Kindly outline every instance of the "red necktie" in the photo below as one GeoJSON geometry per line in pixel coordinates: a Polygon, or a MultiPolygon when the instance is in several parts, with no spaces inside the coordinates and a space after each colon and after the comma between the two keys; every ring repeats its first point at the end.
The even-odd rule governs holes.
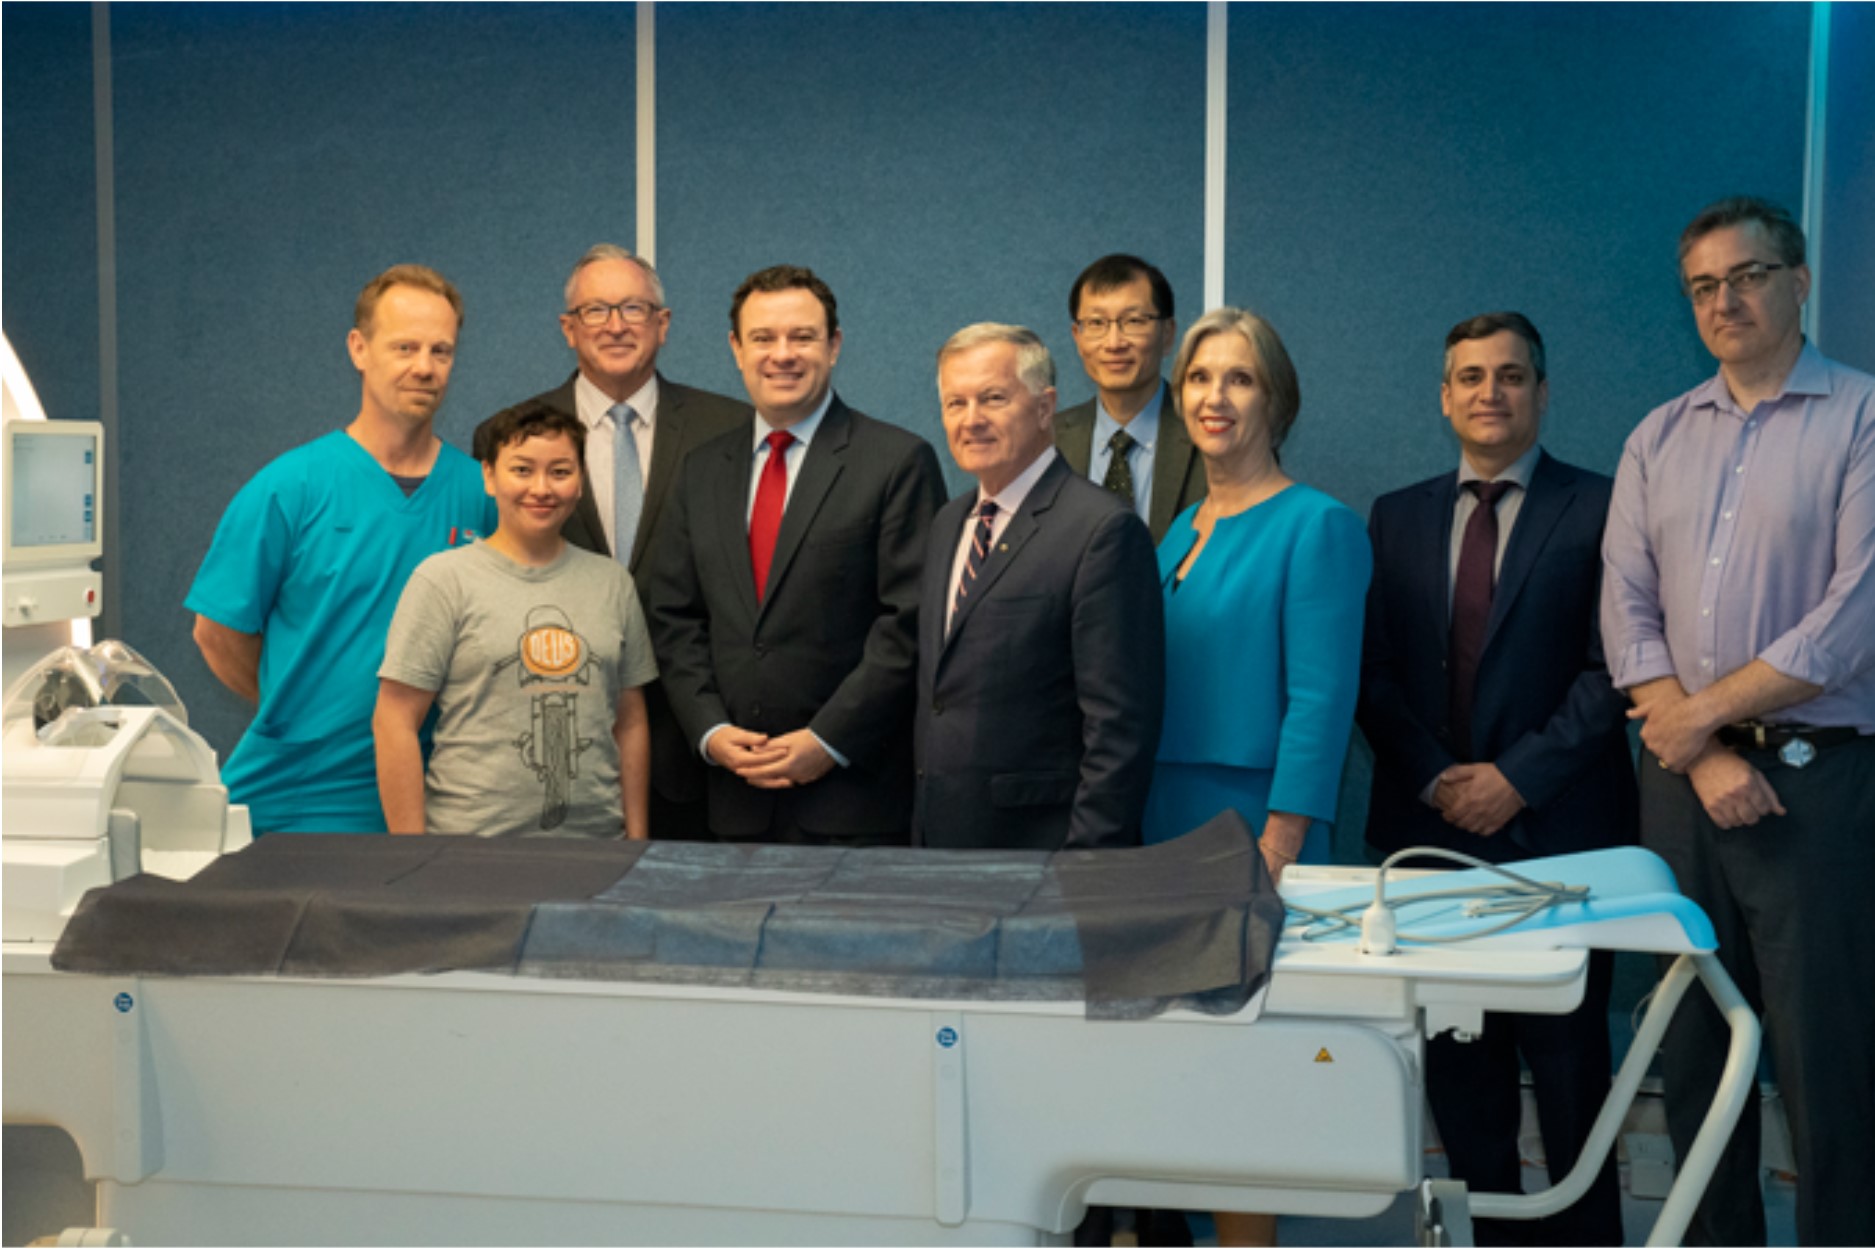
{"type": "Polygon", "coordinates": [[[1465,526],[1454,583],[1448,663],[1448,720],[1453,748],[1468,762],[1475,758],[1471,736],[1471,719],[1478,668],[1493,601],[1499,529],[1496,506],[1513,482],[1471,480],[1462,487],[1473,492],[1479,499],[1465,526]]]}
{"type": "Polygon", "coordinates": [[[787,488],[786,450],[796,440],[787,430],[774,430],[766,439],[769,451],[758,485],[749,528],[749,543],[758,603],[764,597],[785,504],[787,488]]]}

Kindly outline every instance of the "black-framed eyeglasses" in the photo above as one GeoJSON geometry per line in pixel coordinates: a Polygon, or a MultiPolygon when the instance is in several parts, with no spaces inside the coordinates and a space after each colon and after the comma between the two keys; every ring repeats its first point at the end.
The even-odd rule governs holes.
{"type": "Polygon", "coordinates": [[[1762,289],[1769,280],[1771,273],[1789,267],[1780,263],[1750,262],[1721,277],[1700,277],[1685,283],[1684,289],[1694,306],[1706,306],[1716,298],[1721,287],[1729,285],[1736,294],[1743,295],[1762,289]]]}
{"type": "Polygon", "coordinates": [[[1073,323],[1081,333],[1096,340],[1105,338],[1109,330],[1117,326],[1123,338],[1132,339],[1141,339],[1148,336],[1156,322],[1165,319],[1161,316],[1141,313],[1129,313],[1117,318],[1095,316],[1078,319],[1073,323]]]}
{"type": "Polygon", "coordinates": [[[647,323],[660,309],[659,305],[639,300],[629,300],[616,303],[594,301],[566,310],[566,315],[576,318],[580,323],[590,328],[600,328],[609,323],[615,311],[627,325],[641,325],[647,323]]]}

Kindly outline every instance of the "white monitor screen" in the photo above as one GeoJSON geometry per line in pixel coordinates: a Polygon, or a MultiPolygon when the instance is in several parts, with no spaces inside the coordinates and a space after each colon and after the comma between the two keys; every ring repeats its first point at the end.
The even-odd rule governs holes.
{"type": "Polygon", "coordinates": [[[11,432],[10,539],[15,549],[91,544],[97,541],[96,504],[98,441],[94,436],[53,436],[16,426],[11,432]]]}
{"type": "Polygon", "coordinates": [[[4,490],[0,494],[0,516],[4,521],[4,559],[9,577],[15,570],[88,563],[102,554],[102,465],[104,430],[96,421],[12,419],[6,422],[4,440],[4,490]]]}

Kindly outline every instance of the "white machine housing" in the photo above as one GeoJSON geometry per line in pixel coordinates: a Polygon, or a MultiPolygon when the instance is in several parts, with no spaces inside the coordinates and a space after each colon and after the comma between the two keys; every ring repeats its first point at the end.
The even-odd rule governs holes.
{"type": "MultiPolygon", "coordinates": [[[[62,645],[90,645],[92,620],[100,612],[101,576],[91,565],[100,553],[101,541],[90,544],[86,550],[61,552],[61,557],[48,561],[42,553],[14,554],[0,569],[0,620],[5,626],[4,656],[0,660],[0,688],[7,688],[41,656],[62,645]]],[[[31,382],[9,341],[0,335],[0,417],[7,432],[17,423],[42,423],[51,427],[31,382]]],[[[11,539],[12,438],[9,431],[0,440],[0,522],[11,539]]],[[[103,428],[97,422],[59,422],[60,428],[80,431],[95,438],[98,462],[103,460],[103,428]]],[[[93,490],[94,532],[103,532],[103,498],[93,490]]]]}
{"type": "MultiPolygon", "coordinates": [[[[1463,1237],[1467,1194],[1448,1187],[1435,1202],[1423,1173],[1423,1037],[1446,1027],[1473,1028],[1486,1009],[1559,1014],[1582,1000],[1588,922],[1556,926],[1545,949],[1487,941],[1363,956],[1351,941],[1306,942],[1286,933],[1260,1011],[1216,1018],[1178,1010],[1147,1021],[1088,1021],[1079,1003],[935,1001],[456,972],[362,980],[53,973],[44,944],[5,944],[5,1121],[56,1125],[71,1134],[97,1187],[98,1224],[143,1243],[1060,1244],[1090,1203],[1367,1218],[1413,1189],[1463,1237]]],[[[1574,1201],[1604,1158],[1667,1018],[1692,979],[1718,967],[1676,923],[1648,926],[1617,916],[1619,937],[1688,953],[1658,996],[1578,1168],[1559,1187],[1531,1197],[1469,1196],[1471,1211],[1533,1218],[1574,1201]]],[[[1756,1070],[1757,1024],[1720,982],[1714,990],[1735,1020],[1733,1099],[1715,1111],[1655,1235],[1674,1241],[1756,1070]]],[[[1284,895],[1318,902],[1372,875],[1301,872],[1284,895]]]]}
{"type": "Polygon", "coordinates": [[[54,943],[84,891],[143,872],[184,880],[221,854],[237,850],[252,840],[246,807],[230,804],[211,749],[197,734],[159,708],[105,706],[75,712],[66,732],[91,744],[46,746],[37,740],[30,717],[8,723],[4,743],[4,833],[0,847],[4,862],[4,938],[7,943],[54,943]]]}

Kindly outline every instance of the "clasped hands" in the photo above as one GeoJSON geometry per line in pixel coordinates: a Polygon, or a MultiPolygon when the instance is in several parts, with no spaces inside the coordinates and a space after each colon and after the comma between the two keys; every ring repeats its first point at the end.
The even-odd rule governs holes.
{"type": "Polygon", "coordinates": [[[1763,773],[1712,737],[1717,725],[1710,722],[1696,696],[1660,699],[1630,709],[1628,717],[1641,722],[1641,742],[1655,755],[1663,769],[1686,775],[1710,818],[1720,829],[1754,825],[1765,815],[1786,813],[1773,787],[1763,773]]]}
{"type": "Polygon", "coordinates": [[[707,749],[713,761],[732,772],[752,786],[767,789],[782,789],[807,785],[823,777],[835,766],[835,762],[811,731],[805,728],[772,737],[727,724],[708,738],[707,749]]]}
{"type": "Polygon", "coordinates": [[[1498,832],[1526,805],[1524,799],[1496,766],[1490,763],[1452,765],[1439,774],[1432,797],[1446,822],[1475,835],[1490,836],[1498,832]]]}

